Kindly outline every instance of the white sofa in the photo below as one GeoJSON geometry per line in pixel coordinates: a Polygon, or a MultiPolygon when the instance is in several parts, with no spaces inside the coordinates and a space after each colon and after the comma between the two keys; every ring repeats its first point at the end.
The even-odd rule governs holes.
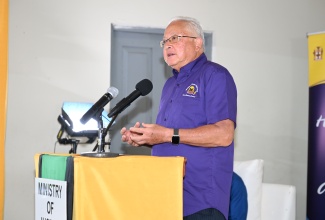
{"type": "Polygon", "coordinates": [[[263,183],[263,171],[264,161],[259,159],[243,161],[234,161],[234,170],[243,180],[246,186],[248,195],[248,213],[247,220],[295,220],[296,208],[296,190],[295,186],[291,185],[263,183]]]}

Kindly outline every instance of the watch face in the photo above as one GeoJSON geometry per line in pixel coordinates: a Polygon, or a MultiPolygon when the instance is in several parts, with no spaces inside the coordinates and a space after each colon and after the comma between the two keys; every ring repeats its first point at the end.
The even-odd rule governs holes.
{"type": "Polygon", "coordinates": [[[172,139],[172,143],[175,144],[179,144],[180,140],[180,137],[178,136],[173,136],[172,139]]]}

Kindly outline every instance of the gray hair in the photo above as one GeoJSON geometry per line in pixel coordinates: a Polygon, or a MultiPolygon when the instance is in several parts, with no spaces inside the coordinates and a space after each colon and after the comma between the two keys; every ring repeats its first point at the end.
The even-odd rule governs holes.
{"type": "Polygon", "coordinates": [[[173,22],[176,21],[183,21],[187,23],[191,30],[192,30],[202,39],[203,43],[203,50],[205,50],[205,42],[204,33],[202,28],[198,20],[194,18],[181,16],[176,16],[178,17],[175,17],[170,21],[168,25],[173,22]]]}

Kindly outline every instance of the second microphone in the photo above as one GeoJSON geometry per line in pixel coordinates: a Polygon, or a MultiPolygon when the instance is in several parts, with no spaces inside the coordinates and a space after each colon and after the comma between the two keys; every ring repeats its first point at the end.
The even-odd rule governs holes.
{"type": "Polygon", "coordinates": [[[118,114],[128,107],[130,104],[140,96],[145,96],[151,92],[153,88],[153,85],[151,81],[147,79],[144,79],[142,80],[136,84],[135,89],[130,95],[124,98],[119,102],[116,105],[113,109],[109,112],[108,117],[111,117],[110,118],[118,114]]]}

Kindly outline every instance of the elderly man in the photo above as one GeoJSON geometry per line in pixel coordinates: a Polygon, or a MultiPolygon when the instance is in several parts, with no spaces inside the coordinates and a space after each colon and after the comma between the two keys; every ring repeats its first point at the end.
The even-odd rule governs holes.
{"type": "Polygon", "coordinates": [[[166,63],[173,68],[173,76],[166,81],[162,93],[156,124],[137,123],[127,131],[126,127],[121,129],[122,140],[133,146],[148,145],[152,146],[152,155],[159,156],[182,156],[187,159],[186,168],[186,173],[184,178],[183,207],[184,220],[208,220],[227,219],[228,215],[230,192],[233,171],[234,131],[236,123],[237,101],[237,91],[233,78],[226,68],[208,60],[204,52],[204,36],[202,28],[196,19],[185,17],[177,17],[172,20],[165,30],[163,39],[160,44],[163,49],[164,58],[166,63]]]}

